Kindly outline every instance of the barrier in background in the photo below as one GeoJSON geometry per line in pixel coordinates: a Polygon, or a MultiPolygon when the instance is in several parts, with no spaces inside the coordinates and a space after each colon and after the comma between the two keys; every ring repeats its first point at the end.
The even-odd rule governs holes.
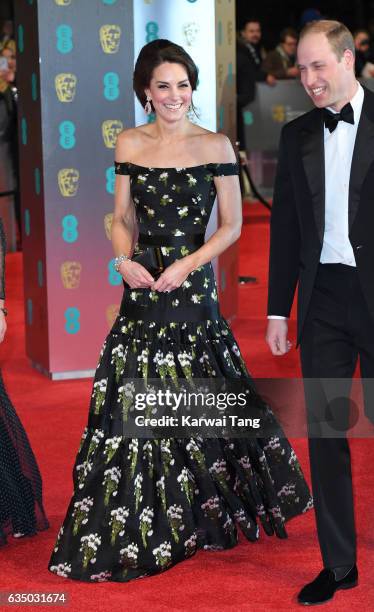
{"type": "MultiPolygon", "coordinates": [[[[256,99],[243,109],[245,144],[247,155],[251,166],[252,176],[257,187],[264,193],[271,195],[274,182],[280,133],[283,125],[314,108],[313,104],[299,81],[284,80],[278,81],[274,87],[261,82],[256,85],[256,99]]],[[[374,79],[366,79],[361,82],[369,89],[374,91],[374,79]]]]}

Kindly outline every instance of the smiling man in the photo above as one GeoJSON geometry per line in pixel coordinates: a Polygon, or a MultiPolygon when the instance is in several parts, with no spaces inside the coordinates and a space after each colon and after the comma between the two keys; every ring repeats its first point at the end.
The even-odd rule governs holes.
{"type": "MultiPolygon", "coordinates": [[[[355,77],[355,49],[352,36],[344,25],[336,21],[322,20],[307,25],[301,32],[297,54],[302,84],[317,108],[286,125],[282,132],[272,211],[271,228],[267,341],[273,355],[284,355],[290,348],[287,323],[298,282],[298,341],[300,345],[303,379],[340,379],[348,396],[352,377],[359,357],[362,378],[374,378],[374,242],[372,237],[374,219],[374,95],[359,84],[355,77]]],[[[303,588],[298,595],[299,603],[306,605],[323,603],[333,597],[336,590],[357,586],[356,547],[350,455],[348,441],[344,435],[327,437],[319,434],[315,424],[324,422],[326,415],[315,413],[314,398],[306,393],[309,430],[309,449],[317,528],[324,568],[317,578],[303,588]]],[[[337,412],[338,420],[348,422],[348,402],[341,401],[337,412]]]]}

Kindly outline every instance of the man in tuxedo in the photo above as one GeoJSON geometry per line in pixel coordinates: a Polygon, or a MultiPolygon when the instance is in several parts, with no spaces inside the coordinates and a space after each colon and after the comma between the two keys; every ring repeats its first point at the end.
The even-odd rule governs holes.
{"type": "MultiPolygon", "coordinates": [[[[298,282],[298,309],[297,342],[300,346],[303,379],[344,379],[348,396],[353,374],[359,357],[362,378],[374,378],[374,94],[362,87],[355,79],[355,49],[352,36],[343,24],[326,19],[306,25],[300,35],[297,57],[302,83],[316,108],[286,125],[282,132],[274,193],[271,228],[267,342],[274,355],[284,355],[289,349],[287,322],[298,282]]],[[[314,414],[313,401],[309,402],[306,393],[309,430],[309,450],[317,528],[324,568],[315,580],[306,585],[298,595],[299,603],[307,605],[322,603],[332,598],[336,590],[357,586],[356,542],[349,444],[345,435],[331,437],[311,436],[312,424],[320,418],[314,414]]],[[[348,410],[347,403],[342,402],[341,411],[348,410]]],[[[347,422],[347,414],[338,416],[347,422]]]]}
{"type": "Polygon", "coordinates": [[[236,51],[236,60],[237,106],[237,115],[238,137],[241,149],[245,149],[244,132],[242,109],[256,98],[256,82],[265,82],[269,85],[273,86],[276,82],[276,78],[267,73],[261,68],[262,62],[265,56],[265,52],[261,44],[261,23],[255,18],[248,18],[241,30],[237,40],[236,51]]]}

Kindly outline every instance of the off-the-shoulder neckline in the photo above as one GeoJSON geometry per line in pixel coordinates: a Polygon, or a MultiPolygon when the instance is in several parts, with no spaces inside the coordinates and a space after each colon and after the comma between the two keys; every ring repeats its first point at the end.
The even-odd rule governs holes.
{"type": "Polygon", "coordinates": [[[115,161],[115,164],[124,165],[123,164],[147,170],[165,170],[163,171],[172,170],[177,170],[181,169],[186,170],[191,170],[199,168],[205,168],[211,166],[220,166],[231,165],[233,166],[238,165],[238,162],[212,162],[191,166],[164,167],[148,166],[144,166],[131,162],[126,161],[120,162],[115,161]]]}

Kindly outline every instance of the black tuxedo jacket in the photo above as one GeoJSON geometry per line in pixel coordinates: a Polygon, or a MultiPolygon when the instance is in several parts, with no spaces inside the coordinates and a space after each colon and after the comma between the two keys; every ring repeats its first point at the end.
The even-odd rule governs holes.
{"type": "MultiPolygon", "coordinates": [[[[269,275],[268,314],[289,316],[298,282],[298,344],[301,338],[320,258],[324,233],[325,211],[324,123],[322,110],[316,108],[284,126],[281,136],[278,165],[275,183],[271,223],[271,233],[269,275]]],[[[355,256],[360,282],[371,314],[374,319],[374,94],[365,89],[363,106],[355,142],[349,181],[349,237],[355,256]]]]}

